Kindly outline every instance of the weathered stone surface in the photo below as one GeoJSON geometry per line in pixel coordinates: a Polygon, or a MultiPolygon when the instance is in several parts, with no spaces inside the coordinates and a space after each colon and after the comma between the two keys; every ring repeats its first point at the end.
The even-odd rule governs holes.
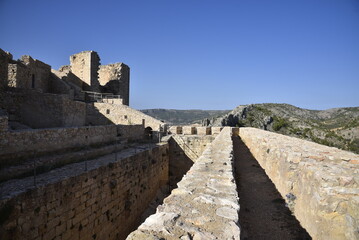
{"type": "Polygon", "coordinates": [[[357,178],[359,175],[359,166],[353,162],[359,161],[359,156],[356,154],[306,141],[299,139],[252,128],[240,128],[239,135],[248,148],[271,179],[283,197],[286,201],[288,206],[302,225],[314,239],[359,239],[359,234],[358,230],[359,222],[359,204],[358,200],[359,196],[359,182],[357,178]]]}
{"type": "Polygon", "coordinates": [[[165,199],[163,204],[157,208],[157,213],[153,215],[135,231],[130,234],[126,239],[239,239],[240,230],[238,226],[238,212],[239,208],[235,182],[233,178],[232,162],[233,160],[232,151],[231,128],[225,128],[205,149],[202,154],[183,178],[178,184],[178,188],[173,190],[170,196],[165,199]],[[168,216],[169,221],[164,221],[162,216],[168,216]]]}
{"type": "Polygon", "coordinates": [[[129,106],[129,90],[130,82],[129,84],[130,78],[130,68],[126,64],[122,63],[114,63],[116,64],[101,65],[99,69],[99,82],[101,86],[103,92],[110,93],[117,95],[120,95],[121,99],[123,100],[123,104],[129,106]]]}
{"type": "MultiPolygon", "coordinates": [[[[137,149],[128,149],[118,153],[117,161],[113,154],[96,159],[88,161],[86,165],[82,163],[71,164],[44,174],[37,176],[37,187],[34,186],[32,177],[7,182],[0,184],[0,208],[2,221],[0,225],[0,239],[27,239],[31,240],[40,239],[46,240],[51,239],[124,239],[134,227],[140,223],[140,217],[156,194],[158,189],[167,185],[169,157],[168,152],[168,144],[150,145],[146,144],[137,149]]],[[[170,221],[174,216],[166,214],[170,217],[163,217],[164,221],[170,221]]]]}

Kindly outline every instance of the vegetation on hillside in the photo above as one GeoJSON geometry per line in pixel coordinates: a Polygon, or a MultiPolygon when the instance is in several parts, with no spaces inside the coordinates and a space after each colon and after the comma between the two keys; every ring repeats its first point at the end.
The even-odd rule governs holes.
{"type": "Polygon", "coordinates": [[[147,109],[143,110],[140,110],[140,111],[157,119],[162,120],[167,123],[175,125],[187,125],[196,122],[200,123],[203,119],[207,118],[211,118],[221,116],[231,111],[229,110],[184,110],[164,109],[147,109]]]}
{"type": "Polygon", "coordinates": [[[209,125],[218,126],[226,126],[253,127],[267,130],[312,141],[321,144],[335,147],[354,152],[359,154],[359,107],[330,109],[322,111],[302,109],[288,104],[272,104],[256,104],[239,106],[232,111],[225,115],[210,121],[209,125]]]}

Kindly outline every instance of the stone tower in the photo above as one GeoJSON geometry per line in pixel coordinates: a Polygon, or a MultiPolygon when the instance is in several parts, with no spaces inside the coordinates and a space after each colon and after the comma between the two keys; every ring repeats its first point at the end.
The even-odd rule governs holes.
{"type": "Polygon", "coordinates": [[[96,51],[84,51],[77,54],[70,56],[71,72],[79,78],[82,82],[82,89],[86,91],[90,91],[99,92],[100,90],[98,78],[98,72],[100,63],[100,59],[96,51]]]}
{"type": "Polygon", "coordinates": [[[116,64],[101,65],[99,71],[99,81],[101,85],[102,92],[115,94],[120,96],[123,100],[123,105],[129,105],[129,91],[130,71],[130,67],[123,63],[114,63],[116,64]]]}

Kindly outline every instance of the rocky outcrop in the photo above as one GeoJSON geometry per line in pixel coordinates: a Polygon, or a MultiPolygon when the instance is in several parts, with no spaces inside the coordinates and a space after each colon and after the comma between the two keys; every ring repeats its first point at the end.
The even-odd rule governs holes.
{"type": "Polygon", "coordinates": [[[212,126],[253,127],[300,138],[329,146],[333,146],[354,152],[359,153],[359,107],[330,109],[322,111],[303,109],[287,104],[274,104],[268,103],[266,104],[260,104],[242,105],[237,107],[229,113],[218,118],[210,119],[206,119],[201,123],[205,126],[212,126]]]}

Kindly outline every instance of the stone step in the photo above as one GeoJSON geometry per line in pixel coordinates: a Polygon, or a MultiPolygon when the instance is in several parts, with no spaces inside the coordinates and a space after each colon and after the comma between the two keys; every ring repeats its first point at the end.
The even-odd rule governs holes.
{"type": "Polygon", "coordinates": [[[123,150],[127,146],[127,141],[124,140],[120,142],[108,145],[100,146],[93,146],[86,149],[65,152],[63,153],[54,153],[39,157],[30,158],[24,161],[19,164],[6,167],[0,169],[0,183],[11,179],[28,177],[34,174],[34,165],[36,168],[36,174],[40,174],[65,165],[69,164],[88,160],[108,154],[123,150]]]}

